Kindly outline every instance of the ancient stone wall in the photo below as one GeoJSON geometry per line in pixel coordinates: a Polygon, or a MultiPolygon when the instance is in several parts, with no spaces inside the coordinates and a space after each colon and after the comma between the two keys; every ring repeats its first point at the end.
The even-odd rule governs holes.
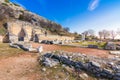
{"type": "Polygon", "coordinates": [[[30,41],[32,35],[32,25],[30,23],[24,22],[23,21],[7,22],[7,31],[8,31],[9,35],[8,35],[11,43],[11,41],[16,42],[19,40],[20,37],[18,36],[21,35],[24,32],[25,35],[23,37],[24,38],[24,41],[30,41]],[[23,31],[22,30],[23,30],[23,31]],[[21,31],[22,31],[22,32],[21,31]]]}
{"type": "MultiPolygon", "coordinates": [[[[90,56],[84,54],[74,53],[67,53],[66,55],[66,52],[59,52],[57,56],[56,53],[51,52],[53,53],[48,53],[44,54],[41,58],[40,56],[39,63],[41,64],[48,67],[54,67],[58,65],[58,64],[65,65],[61,67],[67,67],[67,66],[75,71],[80,75],[83,73],[85,73],[90,76],[94,76],[96,79],[97,80],[120,80],[120,70],[119,57],[118,59],[116,58],[112,59],[114,58],[106,58],[108,59],[96,57],[90,56]],[[75,54],[77,55],[74,55],[75,54]]],[[[92,79],[88,79],[84,78],[84,79],[81,80],[90,80],[92,79]]]]}
{"type": "Polygon", "coordinates": [[[37,26],[35,26],[27,22],[21,21],[15,21],[11,22],[7,22],[7,30],[8,34],[7,34],[9,37],[9,42],[14,42],[23,41],[27,42],[31,40],[33,41],[37,41],[38,42],[42,40],[47,40],[51,41],[55,40],[62,41],[74,40],[74,37],[63,36],[55,35],[49,35],[48,32],[46,36],[45,34],[46,30],[37,26]]]}
{"type": "Polygon", "coordinates": [[[61,41],[70,40],[74,40],[74,37],[63,36],[55,35],[50,35],[44,36],[46,35],[40,35],[39,38],[39,40],[56,40],[61,41]]]}

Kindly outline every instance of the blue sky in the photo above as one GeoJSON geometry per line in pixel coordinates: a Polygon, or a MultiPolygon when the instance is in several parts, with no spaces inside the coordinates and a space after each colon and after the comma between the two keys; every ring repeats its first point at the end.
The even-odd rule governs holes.
{"type": "Polygon", "coordinates": [[[19,4],[24,7],[28,10],[33,12],[48,19],[56,22],[60,24],[64,27],[69,27],[72,33],[73,32],[77,31],[76,32],[80,33],[84,31],[90,29],[94,29],[92,30],[98,31],[103,29],[114,30],[118,30],[116,29],[120,28],[120,0],[11,0],[11,1],[19,4]]]}

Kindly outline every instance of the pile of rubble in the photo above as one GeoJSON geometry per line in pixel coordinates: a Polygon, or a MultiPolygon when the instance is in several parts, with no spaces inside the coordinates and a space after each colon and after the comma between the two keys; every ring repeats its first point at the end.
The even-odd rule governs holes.
{"type": "Polygon", "coordinates": [[[55,40],[51,41],[47,40],[43,40],[39,43],[48,44],[64,44],[62,43],[64,42],[55,40]]]}
{"type": "Polygon", "coordinates": [[[75,70],[76,71],[81,72],[79,73],[84,72],[87,74],[90,74],[94,76],[99,79],[115,80],[120,80],[120,61],[119,57],[118,59],[116,58],[112,58],[108,59],[95,57],[91,56],[87,56],[83,54],[77,54],[67,55],[63,54],[65,55],[61,54],[63,55],[59,54],[57,55],[52,53],[48,53],[44,55],[43,54],[42,58],[40,58],[39,62],[43,64],[45,66],[52,67],[57,65],[60,64],[67,66],[70,68],[74,68],[75,70]],[[80,61],[76,60],[73,59],[77,59],[77,58],[81,59],[80,61]]]}
{"type": "Polygon", "coordinates": [[[40,46],[37,48],[33,48],[31,44],[29,43],[24,43],[26,42],[20,43],[21,42],[17,43],[10,43],[9,46],[13,48],[21,49],[25,51],[33,52],[40,53],[43,51],[43,47],[41,46],[40,46]]]}
{"type": "Polygon", "coordinates": [[[115,42],[107,42],[106,46],[105,47],[106,50],[120,50],[120,45],[118,44],[113,43],[115,42]]]}

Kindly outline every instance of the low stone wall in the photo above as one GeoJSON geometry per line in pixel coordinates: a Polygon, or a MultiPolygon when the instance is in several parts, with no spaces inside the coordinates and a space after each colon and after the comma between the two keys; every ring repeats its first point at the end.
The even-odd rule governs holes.
{"type": "Polygon", "coordinates": [[[74,40],[74,37],[63,36],[55,35],[50,35],[44,36],[46,35],[40,35],[39,38],[39,40],[57,40],[61,41],[70,40],[74,40]]]}
{"type": "MultiPolygon", "coordinates": [[[[72,56],[61,55],[57,55],[50,53],[46,53],[48,54],[43,55],[42,59],[40,59],[40,63],[41,61],[43,65],[47,66],[52,67],[58,64],[59,63],[70,67],[70,68],[74,67],[75,70],[79,72],[85,72],[93,75],[97,78],[99,79],[116,80],[120,80],[120,69],[119,58],[118,60],[116,59],[104,59],[93,57],[89,57],[85,55],[86,56],[82,55],[81,56],[80,54],[81,58],[85,58],[89,59],[88,62],[76,61],[75,61],[70,57],[74,57],[72,56]],[[102,66],[103,64],[104,66],[104,67],[102,66]]],[[[79,56],[77,55],[76,55],[74,56],[79,56]]]]}

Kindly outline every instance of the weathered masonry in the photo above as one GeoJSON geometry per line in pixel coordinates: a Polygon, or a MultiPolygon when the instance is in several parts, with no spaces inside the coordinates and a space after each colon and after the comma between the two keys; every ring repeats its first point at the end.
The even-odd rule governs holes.
{"type": "Polygon", "coordinates": [[[31,41],[38,42],[44,40],[56,40],[63,41],[70,40],[74,40],[74,37],[63,36],[55,35],[51,35],[47,34],[47,37],[45,33],[47,31],[45,29],[38,27],[40,26],[35,26],[27,22],[21,21],[11,21],[13,22],[8,22],[4,24],[4,27],[6,30],[7,31],[5,36],[3,38],[3,42],[15,42],[22,41],[27,42],[31,41]]]}

